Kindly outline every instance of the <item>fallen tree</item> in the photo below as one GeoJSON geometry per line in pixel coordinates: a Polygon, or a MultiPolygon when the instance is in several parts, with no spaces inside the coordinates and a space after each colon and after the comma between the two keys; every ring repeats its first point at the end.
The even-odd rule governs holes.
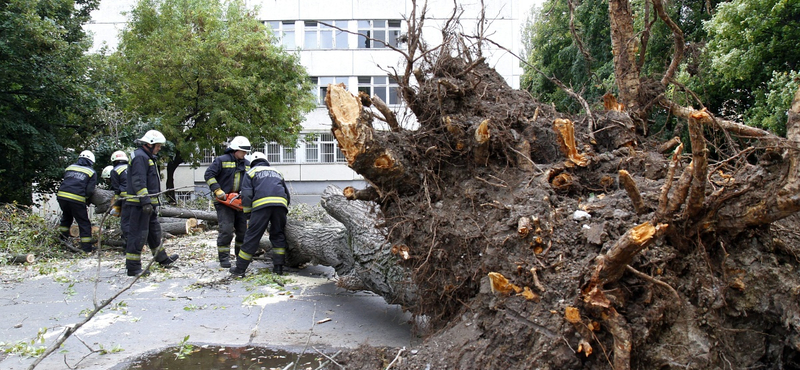
{"type": "MultiPolygon", "coordinates": [[[[800,211],[798,152],[800,128],[800,91],[795,97],[785,138],[716,117],[704,110],[680,106],[661,95],[670,80],[651,81],[630,69],[634,53],[621,49],[633,37],[612,0],[609,15],[618,20],[614,52],[623,105],[608,95],[604,111],[573,117],[532,100],[526,93],[512,90],[452,26],[443,30],[444,44],[428,49],[419,37],[425,17],[409,16],[408,50],[399,50],[407,60],[404,70],[390,74],[398,83],[401,96],[419,124],[413,129],[374,130],[372,121],[399,122],[391,110],[372,111],[373,97],[352,94],[343,85],[329,85],[326,100],[334,134],[350,166],[370,183],[366,189],[345,189],[343,196],[356,202],[374,202],[351,219],[374,218],[377,226],[370,256],[395,255],[394,260],[352,258],[356,266],[383,271],[401,266],[410,277],[415,299],[407,307],[425,323],[429,338],[416,355],[406,357],[398,368],[440,368],[489,369],[580,368],[613,369],[678,367],[691,368],[793,367],[800,364],[799,249],[771,226],[800,211]],[[686,121],[690,140],[648,136],[645,119],[655,103],[686,121]]],[[[361,229],[341,219],[349,231],[361,229]]],[[[392,286],[401,287],[401,272],[392,286]]]]}
{"type": "MultiPolygon", "coordinates": [[[[175,207],[169,206],[162,206],[157,208],[160,217],[169,217],[189,219],[191,218],[199,220],[217,222],[217,216],[215,211],[208,211],[175,207]]],[[[103,189],[97,189],[90,199],[91,204],[95,205],[95,212],[99,214],[107,213],[109,211],[114,194],[114,191],[103,189]]]]}

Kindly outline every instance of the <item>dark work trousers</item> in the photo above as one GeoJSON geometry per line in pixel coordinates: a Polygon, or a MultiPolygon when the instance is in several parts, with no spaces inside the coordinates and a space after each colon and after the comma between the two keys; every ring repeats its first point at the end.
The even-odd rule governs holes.
{"type": "Polygon", "coordinates": [[[88,209],[86,204],[59,199],[58,202],[62,211],[62,215],[59,227],[59,231],[61,232],[61,236],[64,240],[68,240],[70,236],[69,230],[74,220],[78,225],[79,228],[80,242],[81,249],[86,250],[91,250],[92,246],[91,241],[92,237],[91,232],[91,222],[88,215],[88,209]]]}
{"type": "Polygon", "coordinates": [[[235,254],[238,254],[244,240],[245,234],[247,230],[247,219],[243,212],[235,210],[219,203],[214,204],[217,213],[218,221],[218,227],[219,231],[217,241],[218,254],[230,254],[230,245],[235,236],[235,254]]]}
{"type": "Polygon", "coordinates": [[[280,206],[270,206],[252,211],[249,222],[249,226],[247,230],[241,250],[237,256],[237,260],[236,264],[238,269],[244,271],[249,265],[252,259],[253,254],[257,251],[260,241],[269,224],[269,239],[272,245],[272,257],[273,265],[283,265],[285,261],[286,240],[284,230],[287,220],[287,209],[280,206]]]}
{"type": "Polygon", "coordinates": [[[128,213],[130,218],[130,227],[129,234],[126,245],[126,267],[128,271],[137,271],[141,269],[141,255],[145,241],[157,262],[165,261],[168,257],[164,250],[159,250],[162,233],[160,224],[157,217],[157,207],[153,207],[153,212],[146,214],[142,211],[142,206],[127,205],[123,206],[128,209],[128,213]]]}
{"type": "Polygon", "coordinates": [[[126,202],[121,200],[120,221],[120,226],[122,234],[122,239],[127,242],[129,236],[130,230],[130,209],[126,206],[126,202]]]}

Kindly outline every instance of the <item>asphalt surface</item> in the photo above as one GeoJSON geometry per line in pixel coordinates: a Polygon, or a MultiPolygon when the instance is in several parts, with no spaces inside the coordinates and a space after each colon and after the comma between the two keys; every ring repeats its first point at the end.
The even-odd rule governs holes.
{"type": "MultiPolygon", "coordinates": [[[[291,270],[286,276],[291,280],[282,287],[276,284],[260,285],[251,280],[230,280],[227,271],[218,267],[216,261],[202,262],[203,268],[179,263],[175,269],[155,268],[153,274],[138,281],[66,340],[62,347],[38,365],[36,369],[126,369],[132,360],[178,345],[189,335],[188,343],[195,345],[256,346],[300,352],[312,352],[312,347],[322,351],[355,348],[364,343],[374,346],[410,347],[416,339],[411,332],[410,315],[396,305],[389,305],[382,298],[371,293],[347,291],[335,286],[332,269],[320,265],[291,270]]],[[[3,347],[39,349],[50,346],[65,329],[82,321],[97,303],[109,298],[129,284],[133,278],[126,277],[121,258],[98,262],[94,259],[86,258],[60,265],[4,266],[0,274],[0,341],[3,347]]],[[[27,369],[36,358],[23,356],[26,350],[0,353],[0,369],[27,369]]],[[[263,262],[255,261],[248,272],[269,267],[263,262]]]]}

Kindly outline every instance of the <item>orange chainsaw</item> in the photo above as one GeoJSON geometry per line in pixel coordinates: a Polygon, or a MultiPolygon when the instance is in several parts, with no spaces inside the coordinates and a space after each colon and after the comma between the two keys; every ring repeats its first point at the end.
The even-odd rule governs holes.
{"type": "Polygon", "coordinates": [[[225,201],[220,201],[220,203],[235,210],[239,211],[243,211],[242,202],[239,193],[227,193],[225,201]]]}

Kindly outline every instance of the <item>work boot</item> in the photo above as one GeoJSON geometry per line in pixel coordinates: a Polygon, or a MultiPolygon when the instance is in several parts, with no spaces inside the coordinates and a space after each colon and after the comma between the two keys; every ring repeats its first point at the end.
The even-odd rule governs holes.
{"type": "Polygon", "coordinates": [[[245,276],[245,270],[243,269],[239,269],[238,266],[231,266],[229,270],[230,274],[232,278],[244,278],[245,276]]]}
{"type": "Polygon", "coordinates": [[[282,275],[283,273],[283,265],[274,265],[273,270],[273,274],[278,275],[282,275]]]}
{"type": "Polygon", "coordinates": [[[82,244],[80,249],[84,252],[87,253],[91,253],[98,249],[91,244],[87,244],[83,243],[82,244]]]}
{"type": "Polygon", "coordinates": [[[161,261],[159,261],[159,264],[163,267],[167,267],[171,266],[171,264],[178,260],[179,256],[178,254],[174,254],[167,257],[167,258],[161,261]]]}
{"type": "Polygon", "coordinates": [[[231,264],[229,252],[219,252],[219,258],[220,266],[223,268],[230,268],[231,264]]]}
{"type": "Polygon", "coordinates": [[[134,277],[138,276],[145,277],[150,275],[149,269],[148,271],[147,271],[140,269],[136,270],[128,270],[127,272],[127,276],[134,277]]]}

